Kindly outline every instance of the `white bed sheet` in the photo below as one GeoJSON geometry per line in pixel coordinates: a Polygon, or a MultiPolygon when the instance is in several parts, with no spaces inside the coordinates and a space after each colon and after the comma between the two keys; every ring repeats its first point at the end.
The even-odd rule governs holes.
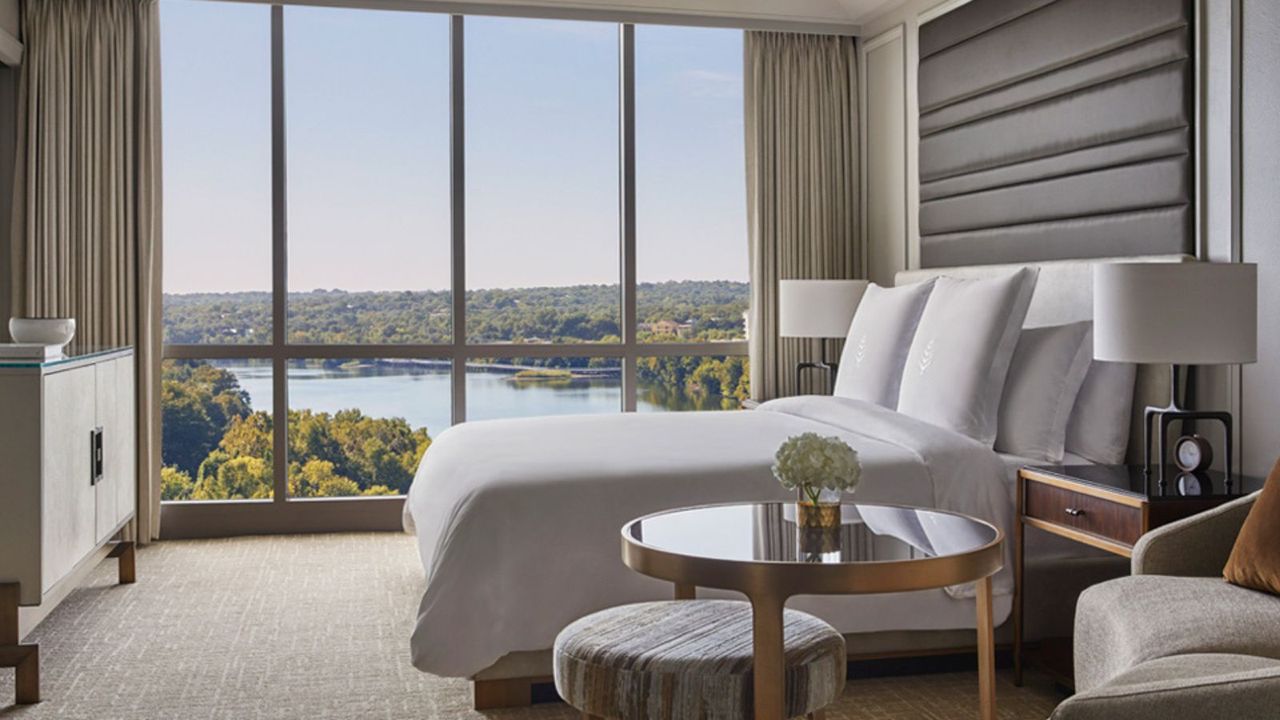
{"type": "MultiPolygon", "coordinates": [[[[943,508],[987,518],[1007,531],[1012,520],[1012,498],[1006,487],[1005,466],[994,451],[968,438],[869,403],[840,398],[810,396],[773,401],[752,412],[564,417],[466,423],[443,432],[423,459],[405,507],[415,528],[428,581],[411,642],[413,662],[421,671],[468,678],[510,652],[547,649],[564,625],[590,612],[626,603],[670,598],[670,585],[629,571],[620,561],[619,527],[631,518],[663,509],[705,503],[790,498],[771,476],[772,454],[785,438],[808,430],[842,437],[859,451],[865,472],[856,500],[943,508]]],[[[970,628],[976,624],[973,597],[950,589],[882,596],[797,598],[792,605],[820,616],[845,633],[886,630],[970,628]]],[[[1010,611],[1011,575],[1006,569],[995,577],[997,623],[1010,611]]]]}

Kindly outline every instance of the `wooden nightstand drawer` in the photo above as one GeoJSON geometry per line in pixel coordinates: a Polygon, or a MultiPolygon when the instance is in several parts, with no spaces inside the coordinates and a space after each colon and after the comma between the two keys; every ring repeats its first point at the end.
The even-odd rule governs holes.
{"type": "Polygon", "coordinates": [[[1087,533],[1129,546],[1133,545],[1143,533],[1142,508],[1038,482],[1029,482],[1025,484],[1024,516],[1033,518],[1087,533]]]}

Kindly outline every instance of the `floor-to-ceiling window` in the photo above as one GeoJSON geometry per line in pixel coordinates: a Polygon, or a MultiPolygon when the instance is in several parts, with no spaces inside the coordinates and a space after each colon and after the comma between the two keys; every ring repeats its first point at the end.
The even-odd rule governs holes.
{"type": "Polygon", "coordinates": [[[742,54],[740,31],[340,8],[165,0],[161,5],[165,182],[164,499],[171,501],[263,501],[282,509],[293,500],[365,496],[358,513],[406,490],[433,436],[464,420],[559,414],[735,408],[746,393],[745,316],[748,300],[741,86],[742,54]]]}

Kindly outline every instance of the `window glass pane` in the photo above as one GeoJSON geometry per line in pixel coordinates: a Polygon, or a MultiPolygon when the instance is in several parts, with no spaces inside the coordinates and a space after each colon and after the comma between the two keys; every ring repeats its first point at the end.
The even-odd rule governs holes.
{"type": "Polygon", "coordinates": [[[742,83],[742,32],[737,30],[654,26],[636,27],[637,314],[640,340],[664,342],[738,340],[745,339],[745,316],[749,300],[742,83]]]}
{"type": "Polygon", "coordinates": [[[269,360],[165,360],[162,369],[162,499],[172,501],[207,500],[268,499],[273,496],[271,391],[272,371],[269,360]]]}
{"type": "Polygon", "coordinates": [[[287,6],[285,10],[285,64],[289,263],[289,339],[296,343],[441,343],[450,341],[449,17],[443,14],[287,6]]]}
{"type": "Polygon", "coordinates": [[[611,413],[621,412],[621,361],[617,358],[504,358],[468,360],[466,381],[467,415],[469,420],[556,415],[611,413]]]}
{"type": "Polygon", "coordinates": [[[164,341],[171,343],[262,343],[271,341],[271,198],[270,7],[260,5],[168,0],[161,5],[161,25],[163,129],[164,341]]]}
{"type": "Polygon", "coordinates": [[[290,410],[289,421],[289,489],[291,497],[331,497],[365,495],[397,495],[406,493],[432,437],[450,426],[450,361],[386,359],[335,360],[293,360],[288,369],[290,410]]]}
{"type": "Polygon", "coordinates": [[[666,356],[639,358],[637,372],[637,410],[641,412],[704,410],[727,410],[740,409],[742,401],[749,397],[749,367],[747,358],[742,356],[666,356]]]}
{"type": "Polygon", "coordinates": [[[618,28],[617,24],[480,17],[466,18],[466,142],[468,342],[544,342],[617,341],[620,325],[618,176],[618,28]]]}

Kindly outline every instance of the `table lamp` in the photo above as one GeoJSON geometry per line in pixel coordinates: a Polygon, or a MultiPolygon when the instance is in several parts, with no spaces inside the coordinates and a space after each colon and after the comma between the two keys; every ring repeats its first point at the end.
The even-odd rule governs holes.
{"type": "Polygon", "coordinates": [[[1233,428],[1230,412],[1191,410],[1178,403],[1179,365],[1219,365],[1257,362],[1257,268],[1255,264],[1190,262],[1186,263],[1120,263],[1095,265],[1093,276],[1094,358],[1103,361],[1170,364],[1171,368],[1171,398],[1167,407],[1147,407],[1144,414],[1144,471],[1150,475],[1152,423],[1159,423],[1158,452],[1162,478],[1166,455],[1168,427],[1173,422],[1199,419],[1216,420],[1224,425],[1226,441],[1225,456],[1227,479],[1232,477],[1233,428]]]}
{"type": "Polygon", "coordinates": [[[847,337],[855,311],[869,283],[865,280],[781,280],[779,296],[779,334],[783,337],[821,339],[821,362],[801,362],[796,365],[797,393],[805,370],[814,369],[826,370],[832,388],[838,364],[828,361],[826,339],[847,337]]]}

